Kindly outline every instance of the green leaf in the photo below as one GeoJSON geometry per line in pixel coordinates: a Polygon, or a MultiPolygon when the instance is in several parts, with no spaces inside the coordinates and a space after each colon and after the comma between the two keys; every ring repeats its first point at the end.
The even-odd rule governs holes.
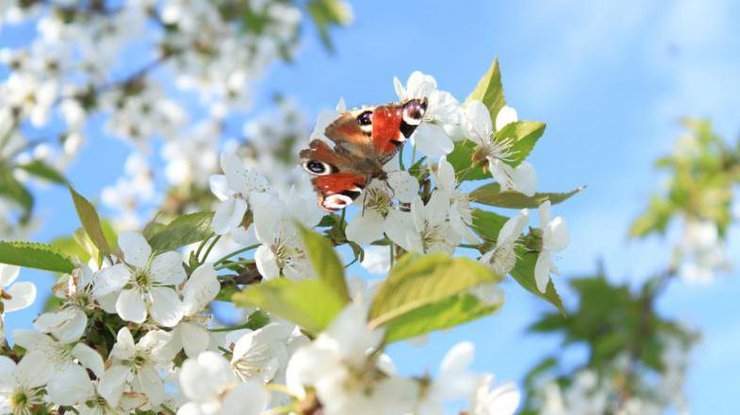
{"type": "Polygon", "coordinates": [[[534,121],[518,121],[506,125],[505,127],[495,133],[494,141],[499,142],[505,140],[511,140],[513,144],[510,151],[512,155],[508,161],[510,165],[515,167],[519,165],[531,152],[539,138],[544,134],[546,124],[534,121]]]}
{"type": "Polygon", "coordinates": [[[75,267],[74,263],[71,259],[47,244],[17,241],[0,241],[0,263],[63,273],[71,273],[75,267]]]}
{"type": "Polygon", "coordinates": [[[324,45],[329,51],[333,51],[333,45],[329,31],[332,26],[343,26],[349,24],[352,20],[352,15],[351,11],[342,0],[311,0],[307,5],[307,9],[311,17],[319,32],[320,39],[324,45]]]}
{"type": "Polygon", "coordinates": [[[471,294],[463,293],[415,309],[391,321],[386,326],[386,342],[394,342],[418,336],[432,331],[446,329],[483,317],[492,313],[500,307],[500,303],[488,303],[471,294]]]}
{"type": "Polygon", "coordinates": [[[32,162],[17,165],[17,167],[24,170],[30,174],[48,181],[54,183],[63,185],[67,184],[66,178],[55,168],[40,160],[33,160],[32,162]]]}
{"type": "Polygon", "coordinates": [[[472,228],[481,237],[489,241],[496,241],[499,233],[504,224],[510,218],[492,212],[479,209],[474,209],[472,213],[472,228]]]}
{"type": "Polygon", "coordinates": [[[453,167],[458,181],[471,180],[479,180],[488,178],[491,176],[483,170],[482,166],[472,160],[476,147],[476,143],[470,140],[463,140],[455,143],[455,147],[451,153],[447,155],[447,160],[453,167]]]}
{"type": "Polygon", "coordinates": [[[79,259],[82,263],[86,263],[91,257],[91,255],[73,236],[57,237],[51,242],[51,246],[62,254],[79,259]]]}
{"type": "Polygon", "coordinates": [[[11,200],[17,203],[19,207],[23,210],[23,214],[21,218],[21,222],[26,222],[30,219],[32,210],[34,205],[34,200],[33,196],[27,188],[16,179],[10,169],[0,164],[0,196],[11,200]]]}
{"type": "MultiPolygon", "coordinates": [[[[411,254],[404,256],[391,271],[388,277],[378,289],[373,299],[369,314],[371,326],[377,327],[397,325],[411,327],[444,327],[443,321],[465,321],[481,312],[479,307],[473,308],[474,314],[455,314],[455,310],[459,312],[472,312],[469,301],[464,308],[460,304],[448,303],[451,297],[467,294],[474,288],[487,283],[496,283],[502,278],[495,274],[487,267],[469,258],[452,258],[442,252],[423,256],[411,254]],[[446,310],[447,314],[442,314],[438,321],[435,312],[446,310]]],[[[405,329],[396,334],[398,339],[410,333],[419,334],[419,330],[405,329]]]]}
{"type": "Polygon", "coordinates": [[[168,224],[158,230],[154,231],[152,235],[148,240],[154,251],[161,252],[174,250],[184,246],[204,240],[213,235],[211,224],[213,216],[213,212],[197,212],[178,217],[168,224]]]}
{"type": "Polygon", "coordinates": [[[329,286],[325,281],[317,279],[293,280],[285,278],[278,278],[245,288],[242,292],[236,293],[232,298],[234,303],[241,306],[258,307],[268,312],[293,322],[313,334],[318,334],[326,328],[343,308],[344,303],[334,288],[329,286]]]}
{"type": "Polygon", "coordinates": [[[70,186],[68,188],[72,197],[74,205],[83,228],[91,240],[99,250],[102,255],[107,255],[113,252],[106,238],[98,213],[93,205],[70,186]]]}
{"type": "Polygon", "coordinates": [[[655,196],[651,198],[650,203],[646,211],[634,220],[629,230],[629,236],[636,238],[642,238],[652,233],[664,234],[670,221],[677,209],[670,201],[655,196]]]}
{"type": "Polygon", "coordinates": [[[467,101],[478,100],[483,102],[489,110],[492,119],[494,121],[500,109],[506,104],[502,84],[499,63],[496,58],[492,63],[488,70],[479,81],[472,93],[468,96],[467,101]]]}
{"type": "Polygon", "coordinates": [[[548,302],[556,307],[562,315],[566,314],[562,301],[554,286],[552,280],[549,281],[546,290],[544,294],[537,289],[534,274],[534,270],[537,258],[539,253],[528,251],[523,247],[517,248],[517,255],[518,259],[516,264],[510,274],[523,288],[548,302]]]}
{"type": "Polygon", "coordinates": [[[323,280],[328,286],[332,287],[343,301],[345,303],[349,302],[350,297],[349,292],[344,276],[344,268],[330,241],[321,235],[299,225],[299,228],[306,251],[315,273],[319,279],[323,280]]]}
{"type": "Polygon", "coordinates": [[[497,207],[517,209],[530,208],[535,208],[548,199],[553,205],[564,201],[583,190],[586,187],[579,187],[571,191],[564,193],[537,193],[532,196],[527,196],[521,193],[511,191],[501,192],[499,183],[489,183],[478,188],[470,193],[470,199],[475,202],[497,207]]]}

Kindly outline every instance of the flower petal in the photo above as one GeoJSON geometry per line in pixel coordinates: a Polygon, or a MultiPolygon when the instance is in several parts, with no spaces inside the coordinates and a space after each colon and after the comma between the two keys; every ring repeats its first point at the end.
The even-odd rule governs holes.
{"type": "Polygon", "coordinates": [[[169,284],[177,285],[183,282],[187,276],[183,266],[181,254],[175,251],[169,251],[156,256],[152,261],[150,271],[153,280],[162,284],[171,285],[169,284]]]}
{"type": "Polygon", "coordinates": [[[186,315],[193,315],[207,306],[217,295],[220,289],[220,284],[212,264],[206,263],[195,269],[186,283],[182,291],[183,297],[183,313],[186,315]]]}
{"type": "Polygon", "coordinates": [[[133,289],[125,289],[120,293],[116,303],[116,312],[123,320],[141,324],[147,319],[147,311],[146,306],[141,294],[137,291],[133,289]]]}
{"type": "Polygon", "coordinates": [[[516,241],[522,232],[528,221],[528,210],[523,208],[518,215],[510,218],[506,221],[499,232],[497,240],[497,246],[516,241]]]}
{"type": "Polygon", "coordinates": [[[135,345],[133,337],[130,331],[127,327],[123,327],[118,331],[116,341],[111,352],[111,356],[120,360],[128,360],[134,357],[135,351],[135,345]]]}
{"type": "Polygon", "coordinates": [[[497,132],[503,128],[507,125],[514,122],[518,121],[518,116],[517,111],[513,108],[505,105],[501,108],[496,116],[495,125],[497,132]]]}
{"type": "Polygon", "coordinates": [[[143,268],[146,266],[152,251],[150,245],[140,233],[132,232],[124,232],[120,234],[118,242],[119,246],[123,253],[125,262],[138,268],[143,268]]]}
{"type": "Polygon", "coordinates": [[[535,194],[537,185],[537,179],[536,172],[533,165],[531,163],[524,161],[513,170],[512,179],[515,189],[520,192],[530,197],[535,194]]]}
{"type": "Polygon", "coordinates": [[[243,199],[239,198],[230,198],[219,203],[214,213],[212,221],[212,226],[215,233],[219,235],[223,235],[236,228],[240,225],[248,208],[247,202],[243,199]]]}
{"type": "Polygon", "coordinates": [[[55,374],[46,386],[48,397],[52,402],[58,405],[73,405],[88,399],[94,395],[94,388],[85,369],[78,365],[74,364],[68,364],[63,369],[55,374]]]}
{"type": "Polygon", "coordinates": [[[131,275],[131,272],[125,264],[117,264],[103,269],[96,274],[94,280],[94,288],[93,293],[95,297],[100,298],[123,288],[130,279],[131,275]]]}
{"type": "Polygon", "coordinates": [[[58,339],[64,343],[70,343],[75,341],[81,337],[85,330],[88,322],[87,315],[79,308],[74,307],[72,308],[67,308],[52,312],[41,314],[33,324],[39,331],[52,334],[58,339]]]}
{"type": "Polygon", "coordinates": [[[238,385],[224,399],[220,413],[222,415],[258,415],[263,413],[269,404],[270,398],[270,394],[261,383],[253,381],[249,381],[238,385]]]}
{"type": "Polygon", "coordinates": [[[419,191],[419,184],[416,178],[415,178],[405,171],[394,171],[389,173],[388,172],[387,184],[392,190],[393,197],[403,203],[410,203],[417,195],[419,191]]]}
{"type": "Polygon", "coordinates": [[[457,373],[461,373],[467,370],[472,363],[475,353],[475,346],[470,342],[460,342],[456,344],[447,352],[440,365],[440,376],[451,375],[457,373]]]}
{"type": "Polygon", "coordinates": [[[211,175],[209,178],[209,186],[212,193],[221,201],[229,199],[233,193],[233,192],[229,190],[227,181],[225,175],[211,175]]]}
{"type": "Polygon", "coordinates": [[[127,367],[120,365],[114,365],[103,374],[98,385],[98,393],[113,407],[117,407],[124,389],[125,384],[128,378],[131,374],[129,369],[127,367]]]}
{"type": "Polygon", "coordinates": [[[85,367],[91,370],[98,378],[102,376],[104,372],[104,363],[100,354],[89,346],[83,343],[78,343],[73,348],[71,352],[74,357],[85,367]]]}
{"type": "Polygon", "coordinates": [[[153,320],[162,326],[167,327],[174,327],[182,319],[183,313],[183,309],[182,304],[177,294],[172,288],[164,287],[153,287],[151,291],[152,302],[150,307],[153,320]]]}
{"type": "Polygon", "coordinates": [[[446,157],[441,157],[438,163],[437,170],[435,175],[437,180],[437,186],[446,191],[451,192],[455,190],[457,183],[453,166],[446,159],[446,157]]]}
{"type": "Polygon", "coordinates": [[[5,312],[11,312],[23,309],[31,305],[35,300],[37,292],[36,287],[32,282],[22,281],[23,282],[18,282],[12,285],[5,291],[12,299],[3,300],[5,312]]]}
{"type": "Polygon", "coordinates": [[[280,270],[277,263],[277,259],[272,250],[267,245],[260,245],[256,250],[254,258],[259,272],[266,279],[272,279],[280,276],[280,270]]]}
{"type": "Polygon", "coordinates": [[[55,375],[55,366],[44,351],[38,351],[34,350],[25,354],[17,366],[15,373],[18,383],[28,387],[37,387],[45,384],[55,375]]]}
{"type": "Polygon", "coordinates": [[[567,225],[563,218],[558,216],[553,219],[545,226],[543,234],[543,249],[547,249],[553,251],[560,251],[566,248],[569,243],[569,234],[567,225]]]}
{"type": "Polygon", "coordinates": [[[443,128],[438,125],[427,123],[422,123],[417,129],[413,137],[415,145],[420,152],[430,157],[435,158],[444,156],[450,153],[454,150],[454,144],[443,128]]]}
{"type": "Polygon", "coordinates": [[[383,238],[383,228],[384,218],[376,211],[368,208],[366,211],[361,213],[350,221],[346,228],[346,236],[348,240],[353,241],[359,244],[368,244],[372,242],[383,238]]]}
{"type": "Polygon", "coordinates": [[[545,293],[547,288],[548,283],[550,278],[550,273],[552,265],[551,255],[549,251],[542,251],[538,257],[535,266],[534,275],[537,288],[541,293],[545,293]]]}
{"type": "Polygon", "coordinates": [[[368,272],[375,274],[384,274],[388,272],[390,268],[390,251],[388,247],[384,246],[369,246],[364,249],[364,257],[361,264],[368,272]]]}
{"type": "Polygon", "coordinates": [[[6,287],[12,283],[16,280],[18,276],[20,271],[20,267],[12,265],[0,264],[0,288],[6,287]]]}
{"type": "Polygon", "coordinates": [[[162,403],[165,399],[165,392],[163,383],[155,369],[151,366],[144,366],[143,368],[139,369],[135,376],[133,384],[134,391],[145,394],[149,398],[149,402],[152,406],[156,406],[162,403]]]}
{"type": "Polygon", "coordinates": [[[464,124],[468,134],[471,138],[480,144],[486,145],[490,143],[491,137],[493,133],[493,127],[490,112],[483,102],[478,100],[474,100],[466,103],[464,107],[464,115],[465,117],[464,124]]]}
{"type": "Polygon", "coordinates": [[[206,328],[193,323],[185,322],[181,322],[179,328],[183,346],[185,352],[188,357],[195,357],[207,349],[210,342],[210,334],[206,328]]]}

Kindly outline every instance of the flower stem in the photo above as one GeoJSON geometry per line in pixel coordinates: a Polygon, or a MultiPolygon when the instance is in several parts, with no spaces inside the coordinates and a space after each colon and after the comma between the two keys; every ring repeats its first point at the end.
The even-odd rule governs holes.
{"type": "Polygon", "coordinates": [[[217,235],[213,240],[205,252],[205,253],[201,261],[198,262],[203,263],[207,260],[207,259],[211,251],[217,242],[221,239],[222,235],[217,235]]]}
{"type": "Polygon", "coordinates": [[[255,249],[261,245],[262,244],[254,244],[238,250],[232,252],[220,258],[216,261],[215,260],[214,265],[221,263],[234,256],[251,250],[255,249]]]}

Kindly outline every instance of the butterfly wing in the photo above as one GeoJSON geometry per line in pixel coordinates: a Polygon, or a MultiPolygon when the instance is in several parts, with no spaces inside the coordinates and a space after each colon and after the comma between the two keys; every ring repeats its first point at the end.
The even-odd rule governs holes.
{"type": "Polygon", "coordinates": [[[357,156],[370,159],[382,165],[392,158],[401,146],[413,133],[422,120],[427,107],[427,99],[414,99],[399,103],[395,103],[357,110],[344,113],[326,128],[325,134],[340,147],[357,156]]]}
{"type": "Polygon", "coordinates": [[[369,173],[362,170],[363,162],[351,154],[332,148],[322,140],[313,140],[310,144],[308,149],[301,151],[302,167],[313,176],[312,183],[318,195],[319,205],[326,210],[332,212],[345,208],[360,196],[368,181],[369,173]]]}

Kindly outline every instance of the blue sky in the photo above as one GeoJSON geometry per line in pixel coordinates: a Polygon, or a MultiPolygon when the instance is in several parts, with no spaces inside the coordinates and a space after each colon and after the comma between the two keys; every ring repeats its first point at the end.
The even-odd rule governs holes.
{"type": "MultiPolygon", "coordinates": [[[[643,2],[639,0],[592,2],[530,0],[514,2],[482,1],[454,2],[389,1],[355,2],[356,23],[335,33],[336,55],[327,55],[309,30],[295,63],[278,65],[262,83],[257,109],[276,91],[291,95],[312,116],[344,96],[350,106],[394,100],[392,76],[406,77],[416,69],[435,75],[440,87],[463,99],[495,56],[501,60],[507,101],[519,111],[520,118],[546,121],[549,127],[530,159],[537,167],[541,190],[560,191],[587,184],[589,189],[554,210],[569,222],[572,245],[559,257],[562,279],[590,272],[601,257],[614,280],[636,282],[662,266],[669,255],[667,240],[627,241],[627,225],[641,210],[649,193],[660,189],[661,177],[651,168],[651,161],[669,150],[679,130],[676,120],[682,115],[710,116],[725,138],[740,135],[740,28],[740,3],[729,0],[643,2]]],[[[734,272],[707,286],[672,285],[658,307],[703,332],[703,339],[693,355],[687,390],[693,413],[740,413],[740,402],[729,399],[740,385],[737,371],[740,367],[740,315],[734,311],[740,291],[740,280],[734,272]]],[[[495,372],[499,379],[519,379],[532,364],[557,347],[557,339],[524,335],[524,328],[547,306],[512,284],[506,284],[507,303],[497,315],[451,331],[435,334],[422,349],[404,345],[391,350],[402,372],[418,373],[434,369],[446,350],[458,340],[472,340],[478,345],[476,368],[495,372]]],[[[120,174],[128,148],[119,141],[95,136],[68,174],[83,194],[95,195],[120,174]]],[[[39,205],[45,224],[37,239],[46,240],[78,227],[66,192],[50,187],[40,195],[39,205]]],[[[8,327],[27,326],[34,312],[10,314],[8,327]]],[[[740,231],[732,230],[730,252],[740,252],[740,231]]],[[[22,278],[49,283],[47,276],[25,271],[22,278]]],[[[0,33],[0,44],[15,42],[14,35],[0,33]]]]}

